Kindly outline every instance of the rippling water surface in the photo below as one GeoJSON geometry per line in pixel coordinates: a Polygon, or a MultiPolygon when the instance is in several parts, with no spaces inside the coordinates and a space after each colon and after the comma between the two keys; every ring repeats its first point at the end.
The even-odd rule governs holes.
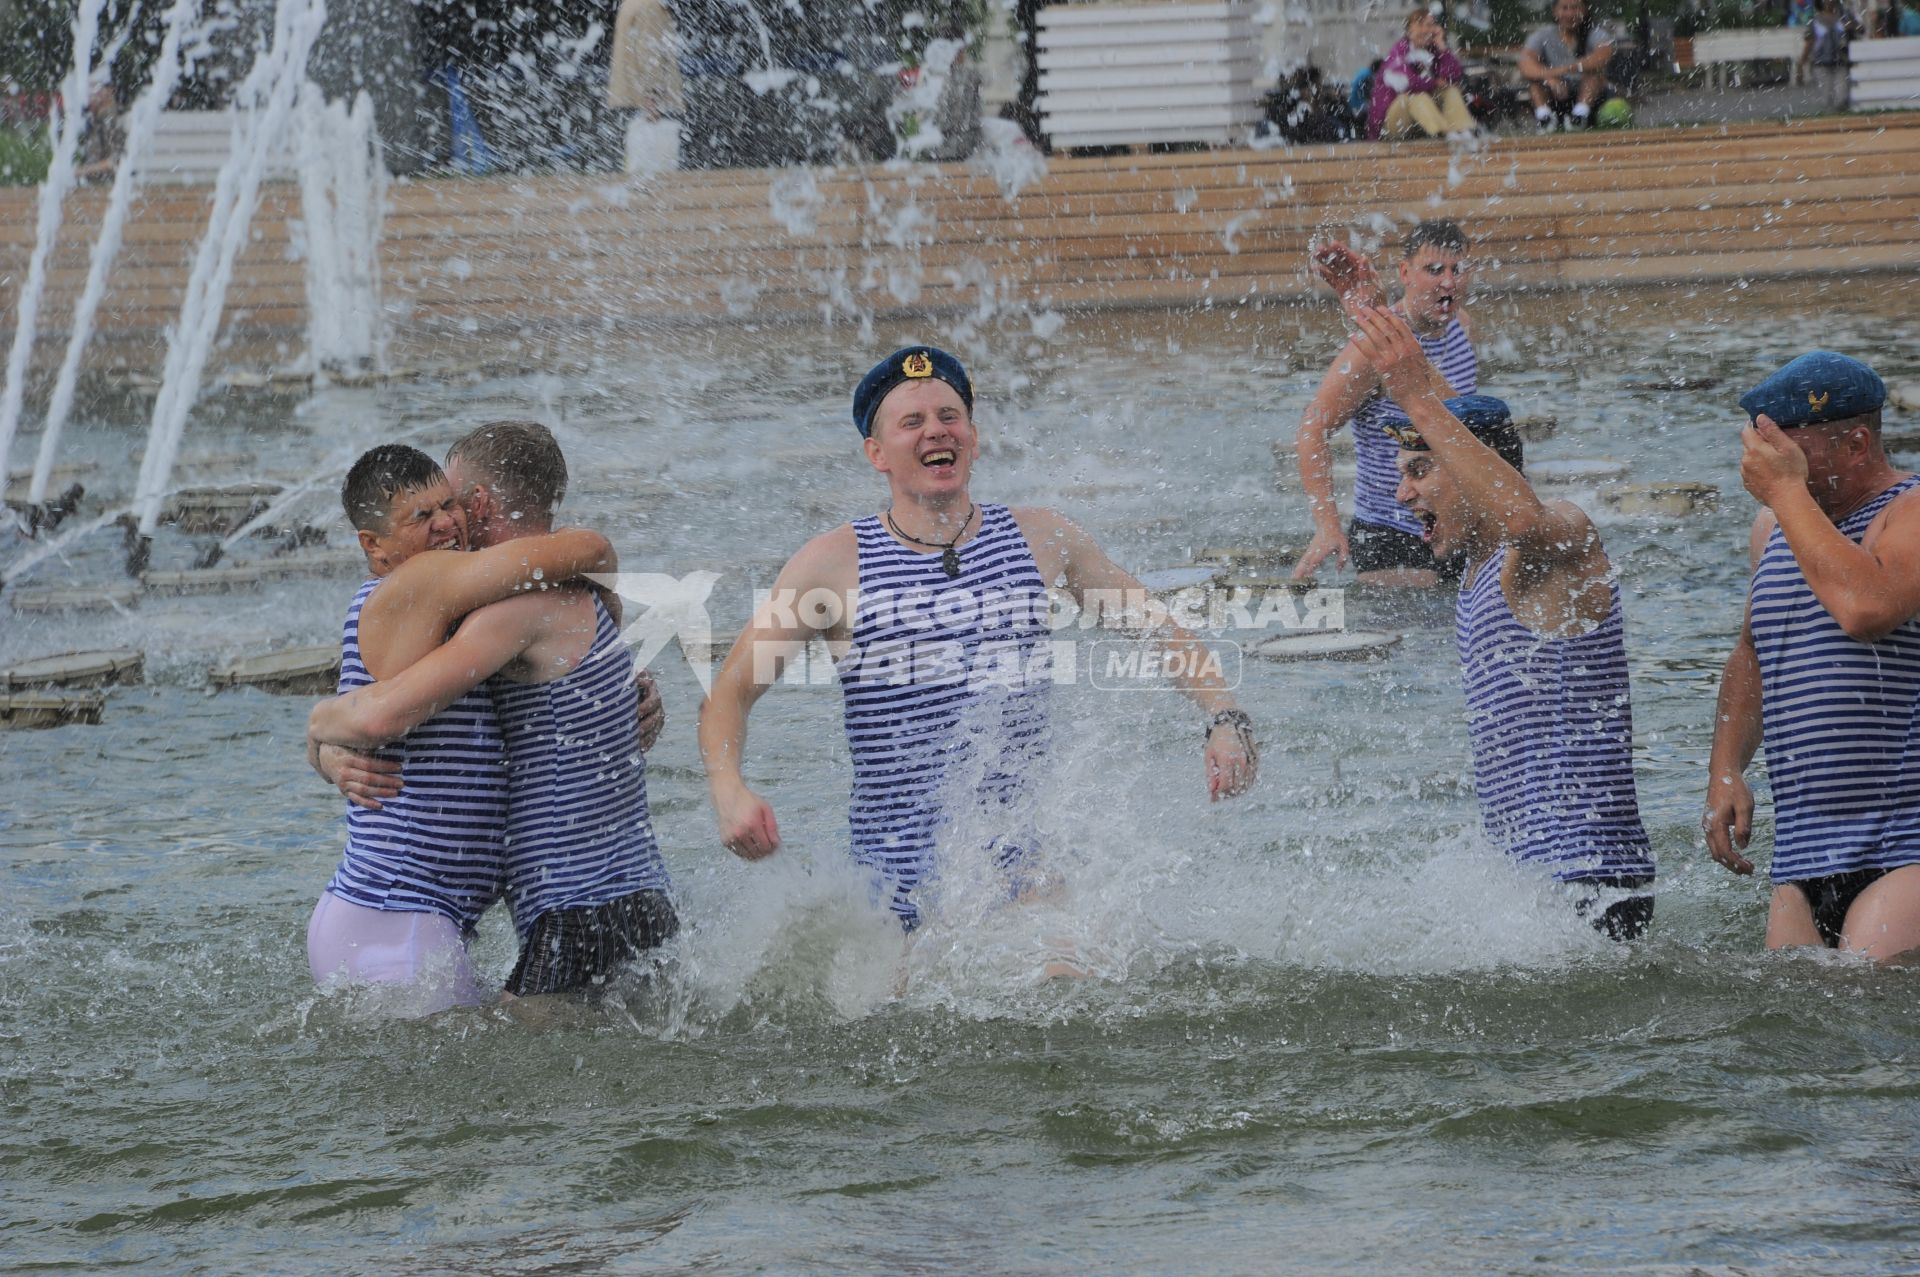
{"type": "MultiPolygon", "coordinates": [[[[950,894],[909,953],[844,863],[846,761],[833,689],[777,688],[755,712],[748,774],[778,808],[788,845],[772,863],[741,865],[716,847],[691,737],[698,687],[676,655],[661,668],[672,724],[652,759],[656,819],[690,922],[667,980],[540,1031],[479,1011],[396,1021],[367,993],[316,994],[304,971],[304,922],[339,853],[340,806],[303,768],[303,700],[201,690],[215,659],[276,645],[333,640],[357,572],[209,599],[150,600],[125,615],[0,618],[0,662],[72,648],[136,645],[148,653],[148,685],[113,692],[104,726],[0,735],[7,799],[0,821],[0,1272],[124,1267],[175,1272],[905,1271],[1894,1273],[1920,1267],[1920,977],[1812,954],[1763,955],[1764,884],[1721,874],[1693,843],[1718,667],[1740,614],[1750,502],[1737,483],[1738,393],[1810,342],[1862,354],[1896,381],[1920,379],[1910,279],[1552,297],[1480,305],[1486,389],[1562,425],[1532,456],[1629,460],[1635,480],[1716,483],[1721,509],[1676,523],[1596,514],[1626,588],[1642,806],[1663,870],[1654,936],[1611,947],[1478,842],[1448,600],[1349,595],[1349,620],[1406,634],[1391,660],[1364,665],[1248,665],[1241,694],[1267,742],[1262,786],[1238,804],[1204,802],[1195,713],[1175,696],[1063,690],[1043,827],[1067,890],[1045,907],[997,909],[977,867],[956,856],[950,894]],[[1717,390],[1656,395],[1625,383],[1680,374],[1722,378],[1717,390]],[[1067,950],[1095,970],[1090,980],[1044,982],[1040,965],[1067,950]]],[[[573,518],[608,529],[630,570],[722,572],[713,600],[724,630],[805,535],[877,508],[885,492],[858,459],[843,400],[876,351],[922,333],[778,330],[577,339],[503,352],[538,369],[322,393],[308,402],[214,395],[188,442],[222,477],[323,478],[314,510],[358,449],[407,430],[435,449],[480,420],[526,414],[554,422],[574,464],[573,518]]],[[[1304,503],[1291,476],[1276,487],[1270,441],[1290,435],[1337,338],[1330,315],[1287,309],[1217,315],[1130,314],[979,331],[964,344],[982,393],[979,498],[1060,506],[1136,569],[1177,564],[1197,545],[1304,534],[1304,503]]],[[[101,490],[129,482],[141,403],[105,398],[73,443],[101,490]]],[[[118,549],[104,537],[40,568],[35,583],[111,579],[118,549]]],[[[484,970],[505,976],[513,937],[496,914],[479,941],[484,970]]],[[[405,356],[433,368],[474,354],[421,347],[405,356]]]]}

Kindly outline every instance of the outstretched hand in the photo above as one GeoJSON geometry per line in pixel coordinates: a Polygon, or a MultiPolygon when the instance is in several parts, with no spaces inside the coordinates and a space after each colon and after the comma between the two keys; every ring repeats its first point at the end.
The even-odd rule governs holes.
{"type": "Polygon", "coordinates": [[[1250,789],[1257,778],[1258,768],[1257,749],[1250,733],[1229,723],[1220,723],[1209,732],[1204,757],[1211,801],[1238,796],[1250,789]]]}
{"type": "Polygon", "coordinates": [[[1332,557],[1343,570],[1349,565],[1351,554],[1350,542],[1345,534],[1338,527],[1327,530],[1317,530],[1305,552],[1301,555],[1290,575],[1292,580],[1301,581],[1310,579],[1332,557]]]}
{"type": "Polygon", "coordinates": [[[1743,452],[1741,462],[1741,475],[1744,486],[1764,507],[1775,508],[1777,497],[1795,488],[1805,488],[1808,477],[1808,462],[1799,445],[1767,416],[1761,413],[1742,433],[1743,452]]]}
{"type": "Polygon", "coordinates": [[[1311,257],[1311,272],[1334,291],[1342,307],[1350,316],[1363,307],[1385,305],[1387,298],[1376,271],[1369,259],[1346,243],[1334,240],[1315,248],[1311,257]]]}

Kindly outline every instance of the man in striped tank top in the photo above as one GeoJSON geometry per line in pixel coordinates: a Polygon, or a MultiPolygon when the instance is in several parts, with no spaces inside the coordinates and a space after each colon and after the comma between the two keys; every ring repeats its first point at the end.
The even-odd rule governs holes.
{"type": "MultiPolygon", "coordinates": [[[[316,707],[311,732],[330,743],[366,748],[407,734],[464,697],[491,697],[508,759],[504,882],[521,942],[520,958],[505,987],[508,998],[596,991],[619,969],[662,944],[678,930],[668,874],[654,834],[647,801],[639,690],[631,654],[620,638],[616,602],[577,582],[501,601],[471,612],[442,644],[393,676],[316,707]]],[[[502,421],[480,427],[452,446],[447,473],[465,508],[471,538],[491,550],[548,537],[568,480],[565,459],[550,431],[536,422],[502,421]]]]}
{"type": "Polygon", "coordinates": [[[1576,910],[1611,939],[1630,939],[1642,934],[1653,913],[1654,864],[1638,808],[1631,756],[1632,722],[1620,592],[1600,537],[1587,514],[1567,501],[1542,502],[1522,476],[1522,446],[1503,402],[1483,395],[1449,397],[1449,387],[1403,318],[1382,307],[1356,308],[1357,348],[1410,416],[1407,426],[1388,426],[1398,446],[1399,497],[1419,520],[1436,556],[1460,554],[1466,563],[1456,610],[1456,626],[1483,829],[1510,857],[1568,884],[1576,910]]]}
{"type": "Polygon", "coordinates": [[[1712,858],[1738,875],[1755,868],[1741,852],[1750,840],[1754,802],[1743,773],[1763,742],[1776,813],[1766,947],[1826,945],[1885,961],[1920,947],[1920,478],[1889,463],[1880,436],[1885,383],[1863,362],[1828,352],[1812,352],[1789,363],[1739,400],[1752,421],[1743,433],[1742,480],[1762,507],[1750,532],[1751,581],[1744,626],[1724,669],[1703,824],[1712,858]]]}
{"type": "MultiPolygon", "coordinates": [[[[1382,428],[1409,420],[1358,343],[1350,340],[1330,365],[1297,430],[1296,458],[1314,526],[1314,536],[1292,572],[1295,580],[1309,579],[1331,558],[1344,568],[1351,562],[1361,583],[1426,588],[1458,573],[1436,559],[1418,521],[1397,497],[1396,449],[1382,428]],[[1355,513],[1344,531],[1332,484],[1331,434],[1344,425],[1352,427],[1356,454],[1355,513]]],[[[1404,238],[1398,273],[1404,295],[1397,309],[1413,329],[1427,358],[1438,367],[1454,394],[1473,394],[1478,388],[1478,368],[1465,306],[1468,240],[1456,222],[1432,219],[1418,223],[1404,238]]],[[[1379,285],[1366,258],[1343,245],[1331,244],[1316,252],[1315,268],[1348,306],[1381,301],[1379,285]]]]}
{"type": "MultiPolygon", "coordinates": [[[[1016,895],[1031,843],[1029,794],[1049,748],[1048,586],[1058,583],[1084,607],[1088,592],[1142,590],[1086,533],[1053,510],[976,504],[969,492],[978,446],[971,382],[957,358],[923,345],[895,351],[873,369],[855,391],[853,413],[867,463],[889,483],[888,508],[816,537],[795,554],[716,674],[700,717],[700,743],[722,840],[737,855],[752,861],[773,854],[781,840],[773,809],[741,776],[748,710],[778,677],[785,659],[819,636],[836,654],[854,776],[850,807],[853,860],[869,869],[889,906],[909,929],[920,920],[922,886],[934,876],[936,847],[961,807],[979,810],[1001,828],[986,849],[1016,895]]],[[[1249,721],[1220,680],[1194,660],[1175,681],[1207,716],[1199,777],[1215,799],[1236,795],[1252,785],[1257,767],[1249,721]]],[[[1191,635],[1174,629],[1161,642],[1185,656],[1196,651],[1191,635]]]]}
{"type": "MultiPolygon", "coordinates": [[[[325,737],[309,732],[309,760],[350,799],[347,848],[315,910],[308,931],[309,968],[318,983],[342,974],[358,982],[410,986],[419,994],[410,1009],[423,1013],[483,1000],[467,959],[466,944],[480,917],[501,892],[507,789],[501,731],[490,701],[483,695],[448,699],[415,723],[418,729],[374,759],[323,748],[325,737]]],[[[468,555],[466,515],[441,467],[413,448],[389,444],[366,453],[349,472],[341,495],[372,572],[349,608],[343,638],[342,693],[394,675],[439,643],[449,627],[467,613],[548,580],[612,568],[614,558],[604,536],[572,529],[468,555]]]]}

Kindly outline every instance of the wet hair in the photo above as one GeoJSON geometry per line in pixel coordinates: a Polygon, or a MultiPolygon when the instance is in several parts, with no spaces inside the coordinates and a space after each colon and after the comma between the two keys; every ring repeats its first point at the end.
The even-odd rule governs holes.
{"type": "Polygon", "coordinates": [[[457,460],[467,471],[465,479],[485,485],[508,512],[518,512],[549,519],[565,495],[569,476],[564,455],[549,429],[540,423],[521,420],[503,420],[483,424],[455,443],[446,455],[449,466],[457,460]]]}
{"type": "Polygon", "coordinates": [[[356,529],[384,535],[390,531],[391,508],[394,498],[401,493],[423,489],[444,480],[444,474],[439,464],[418,449],[401,444],[384,444],[365,452],[349,470],[341,490],[342,506],[349,520],[356,529]]]}
{"type": "Polygon", "coordinates": [[[1424,248],[1431,247],[1442,251],[1464,254],[1469,251],[1469,240],[1458,224],[1450,219],[1430,219],[1418,222],[1407,234],[1403,242],[1403,258],[1411,258],[1424,248]]]}

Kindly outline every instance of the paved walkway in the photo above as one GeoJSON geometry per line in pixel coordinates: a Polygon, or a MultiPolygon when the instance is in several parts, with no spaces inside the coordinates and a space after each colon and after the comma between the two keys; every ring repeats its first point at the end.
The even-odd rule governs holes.
{"type": "Polygon", "coordinates": [[[1682,124],[1793,119],[1829,113],[1818,89],[1811,86],[1770,85],[1719,89],[1677,89],[1646,94],[1633,103],[1635,124],[1642,127],[1660,127],[1682,124]]]}

